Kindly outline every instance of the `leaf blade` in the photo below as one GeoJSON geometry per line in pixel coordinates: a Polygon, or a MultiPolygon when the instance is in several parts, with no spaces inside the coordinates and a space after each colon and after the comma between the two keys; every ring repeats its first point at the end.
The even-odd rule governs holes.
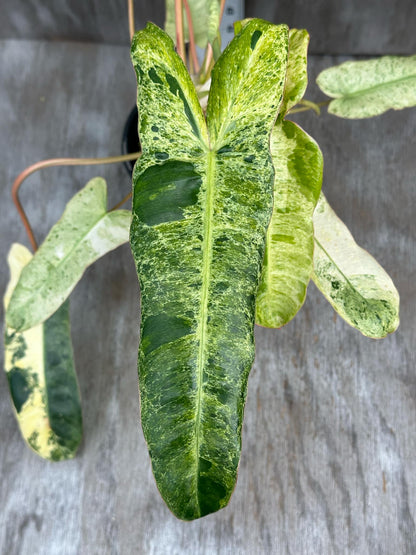
{"type": "Polygon", "coordinates": [[[302,99],[306,90],[308,82],[307,69],[307,54],[309,42],[309,33],[304,29],[289,29],[289,52],[286,79],[282,104],[280,110],[280,117],[284,117],[286,113],[302,99]]]}
{"type": "Polygon", "coordinates": [[[416,105],[416,56],[403,57],[399,56],[385,56],[380,58],[364,61],[350,61],[322,71],[317,79],[317,83],[323,92],[335,99],[331,101],[328,108],[329,112],[340,117],[361,119],[379,115],[390,109],[398,110],[416,105]]]}
{"type": "Polygon", "coordinates": [[[28,265],[24,268],[11,298],[6,318],[9,327],[22,331],[31,328],[49,318],[68,297],[87,267],[109,251],[128,241],[128,232],[130,221],[130,214],[128,210],[106,211],[107,194],[105,181],[99,177],[91,181],[69,201],[61,218],[51,229],[45,240],[28,265]]]}
{"type": "Polygon", "coordinates": [[[312,278],[314,282],[339,315],[349,324],[359,330],[362,334],[372,338],[381,338],[395,331],[399,324],[399,295],[391,279],[385,271],[369,253],[357,245],[348,229],[337,216],[322,193],[314,215],[315,240],[314,271],[312,278]]]}
{"type": "MultiPolygon", "coordinates": [[[[133,43],[132,56],[138,78],[138,105],[141,118],[139,131],[143,142],[143,154],[135,169],[131,243],[140,281],[142,297],[142,318],[139,354],[139,373],[142,425],[151,456],[153,470],[160,492],[171,510],[182,519],[191,520],[217,510],[226,505],[234,488],[241,445],[241,427],[247,380],[253,357],[254,294],[257,287],[264,247],[264,238],[272,207],[272,168],[268,146],[268,138],[282,94],[285,68],[275,68],[269,75],[267,94],[262,92],[256,103],[258,122],[257,133],[244,131],[255,123],[245,105],[244,87],[235,79],[224,95],[217,90],[233,59],[246,69],[250,66],[249,54],[259,47],[267,59],[266,46],[272,34],[275,53],[287,48],[287,29],[254,21],[225,52],[214,70],[208,110],[209,137],[193,86],[171,43],[152,25],[139,33],[133,43]],[[157,159],[155,141],[167,153],[164,160],[157,159]],[[251,48],[254,33],[261,30],[266,35],[251,48]],[[158,80],[150,79],[152,68],[158,74],[158,80]],[[178,85],[171,89],[172,75],[178,85]],[[226,110],[218,103],[225,98],[226,110]],[[176,128],[177,140],[170,142],[176,128]],[[238,113],[235,122],[228,115],[238,113]],[[148,220],[149,213],[156,214],[152,220],[148,220]]],[[[249,72],[241,71],[249,79],[249,72]]]]}
{"type": "Polygon", "coordinates": [[[296,314],[301,307],[306,296],[306,291],[313,268],[313,213],[318,200],[322,182],[323,163],[322,154],[316,142],[292,121],[282,121],[273,128],[271,139],[271,152],[275,169],[273,214],[267,233],[265,257],[256,302],[256,324],[266,327],[278,328],[289,322],[296,314]]]}
{"type": "MultiPolygon", "coordinates": [[[[221,62],[214,66],[207,110],[207,118],[209,134],[212,147],[220,151],[226,141],[238,141],[238,134],[249,131],[249,126],[255,123],[252,106],[258,106],[263,101],[269,108],[268,125],[272,126],[282,102],[288,57],[287,49],[288,39],[288,30],[286,25],[274,26],[280,30],[275,35],[267,32],[269,24],[257,19],[252,19],[244,27],[239,35],[234,38],[224,51],[221,62]],[[233,60],[230,51],[235,53],[235,45],[238,41],[240,48],[239,60],[233,60]],[[266,90],[267,79],[276,81],[276,90],[266,90]],[[281,46],[283,32],[285,36],[285,49],[281,46]],[[269,63],[268,72],[264,71],[269,63]]],[[[252,139],[255,143],[263,141],[252,132],[252,139]]]]}
{"type": "MultiPolygon", "coordinates": [[[[5,326],[5,370],[7,377],[15,414],[22,436],[29,446],[41,457],[53,461],[64,460],[74,457],[82,437],[82,421],[80,397],[74,366],[69,326],[68,301],[44,323],[20,333],[5,326]]],[[[11,274],[9,285],[4,298],[5,310],[7,308],[11,295],[22,269],[32,257],[29,251],[21,245],[13,244],[8,257],[11,274]]]]}

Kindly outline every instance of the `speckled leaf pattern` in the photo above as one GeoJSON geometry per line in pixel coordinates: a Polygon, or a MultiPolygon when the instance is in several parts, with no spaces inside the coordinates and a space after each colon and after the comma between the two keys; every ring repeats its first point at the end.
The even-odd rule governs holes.
{"type": "MultiPolygon", "coordinates": [[[[24,332],[18,332],[5,326],[5,369],[16,417],[23,437],[30,447],[43,458],[56,461],[72,458],[75,454],[82,437],[82,420],[79,390],[74,367],[69,320],[69,305],[67,301],[47,321],[24,332]]],[[[33,257],[25,246],[15,243],[10,250],[8,259],[11,275],[10,281],[4,298],[5,310],[22,269],[33,257]]]]}
{"type": "Polygon", "coordinates": [[[321,193],[314,216],[315,249],[314,254],[314,269],[313,280],[322,293],[344,320],[368,337],[375,338],[381,338],[396,330],[399,324],[399,295],[391,279],[385,271],[369,253],[357,245],[347,227],[337,216],[321,193]]]}
{"type": "Polygon", "coordinates": [[[313,268],[313,213],[318,200],[322,182],[323,160],[321,152],[315,141],[292,121],[283,121],[275,126],[271,135],[271,152],[275,170],[273,215],[267,233],[266,248],[260,283],[256,300],[256,323],[266,327],[277,328],[284,325],[293,318],[304,302],[307,287],[313,268]]]}
{"type": "Polygon", "coordinates": [[[303,29],[289,29],[289,52],[286,79],[284,93],[280,113],[281,118],[294,106],[302,99],[307,87],[308,80],[307,71],[307,54],[309,42],[309,35],[307,31],[303,29]]]}
{"type": "Polygon", "coordinates": [[[397,110],[416,105],[416,55],[408,57],[388,56],[366,61],[350,61],[322,71],[317,79],[317,83],[323,92],[336,100],[331,101],[328,108],[329,112],[340,117],[356,119],[372,117],[391,109],[397,110]]]}
{"type": "Polygon", "coordinates": [[[266,230],[271,216],[273,196],[273,168],[268,146],[269,137],[282,97],[287,56],[288,32],[286,26],[276,26],[254,19],[228,46],[214,68],[207,112],[209,134],[192,82],[169,37],[151,23],[134,37],[132,57],[138,80],[139,131],[143,149],[142,157],[135,167],[131,243],[140,282],[142,303],[141,339],[139,353],[139,377],[142,424],[159,490],[171,510],[181,519],[192,520],[226,506],[235,485],[241,446],[241,430],[248,375],[254,358],[254,303],[264,251],[266,230]]]}
{"type": "MultiPolygon", "coordinates": [[[[216,38],[219,32],[220,0],[187,0],[191,14],[195,40],[196,44],[201,48],[205,49],[208,43],[212,43],[216,38]]],[[[165,29],[172,39],[175,40],[176,29],[175,20],[175,0],[166,0],[166,6],[165,29]]],[[[183,22],[184,26],[185,40],[189,41],[189,35],[188,24],[185,9],[183,9],[183,22]]]]}
{"type": "Polygon", "coordinates": [[[82,276],[86,268],[103,255],[128,241],[131,214],[128,210],[106,211],[107,193],[106,182],[101,178],[94,178],[69,201],[61,219],[55,224],[29,264],[24,269],[12,296],[6,318],[8,326],[20,331],[28,329],[44,321],[55,312],[67,298],[82,276]]]}

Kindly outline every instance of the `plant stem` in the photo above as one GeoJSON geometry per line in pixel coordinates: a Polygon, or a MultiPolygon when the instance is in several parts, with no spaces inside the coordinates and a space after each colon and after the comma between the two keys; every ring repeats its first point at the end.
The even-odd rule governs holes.
{"type": "MultiPolygon", "coordinates": [[[[214,64],[213,55],[213,49],[210,43],[208,43],[205,53],[204,60],[203,62],[199,82],[203,83],[208,80],[210,76],[212,68],[214,64]]],[[[222,19],[225,6],[225,0],[221,0],[220,9],[220,13],[218,25],[218,32],[219,34],[219,29],[222,19]]]]}
{"type": "Polygon", "coordinates": [[[327,100],[329,101],[325,101],[318,103],[311,103],[311,105],[306,106],[298,108],[293,108],[289,110],[288,114],[293,114],[302,112],[307,111],[313,109],[314,111],[314,105],[319,107],[328,105],[331,101],[332,100],[327,100]]]}
{"type": "Polygon", "coordinates": [[[115,211],[116,210],[121,207],[124,203],[132,197],[132,192],[129,192],[123,199],[109,210],[109,212],[115,211]]]}
{"type": "Polygon", "coordinates": [[[179,55],[182,59],[186,66],[186,61],[184,41],[183,17],[182,0],[175,0],[175,17],[176,39],[176,48],[179,55]]]}
{"type": "Polygon", "coordinates": [[[193,28],[192,18],[188,2],[187,0],[183,0],[187,18],[189,32],[190,50],[190,56],[192,61],[193,69],[193,73],[196,74],[199,72],[199,65],[196,51],[194,31],[193,28]]]}
{"type": "MultiPolygon", "coordinates": [[[[13,184],[11,192],[13,200],[24,226],[33,250],[37,251],[37,244],[31,227],[29,221],[20,201],[18,192],[20,187],[25,179],[37,171],[44,168],[50,167],[67,165],[71,166],[82,165],[94,165],[115,163],[138,159],[140,152],[125,155],[101,158],[61,158],[44,160],[36,163],[28,167],[18,175],[13,184]]],[[[125,202],[127,198],[122,201],[125,202]]]]}
{"type": "Polygon", "coordinates": [[[211,71],[213,63],[213,50],[211,44],[208,43],[206,51],[206,53],[202,70],[202,77],[201,81],[204,82],[209,78],[211,71]]]}
{"type": "Polygon", "coordinates": [[[134,5],[133,0],[127,0],[128,6],[128,16],[129,28],[130,42],[131,42],[134,35],[135,30],[134,19],[134,5]]]}
{"type": "Polygon", "coordinates": [[[220,9],[220,16],[219,18],[218,29],[221,23],[225,6],[225,1],[227,0],[221,0],[220,9]]]}

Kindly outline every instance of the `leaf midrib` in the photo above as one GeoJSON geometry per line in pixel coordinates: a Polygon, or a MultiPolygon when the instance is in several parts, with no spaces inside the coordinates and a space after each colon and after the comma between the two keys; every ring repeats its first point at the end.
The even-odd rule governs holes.
{"type": "MultiPolygon", "coordinates": [[[[329,254],[316,237],[314,237],[314,239],[317,244],[340,273],[347,283],[365,302],[366,303],[368,303],[368,299],[362,295],[362,294],[351,282],[335,261],[329,254]]],[[[315,272],[312,273],[316,274],[315,272]]]]}
{"type": "MultiPolygon", "coordinates": [[[[416,74],[404,77],[375,85],[349,93],[336,93],[340,96],[333,96],[334,99],[346,99],[359,97],[380,89],[387,88],[398,83],[413,79],[416,79],[416,74]]],[[[332,95],[328,92],[329,96],[332,95]]]]}
{"type": "MultiPolygon", "coordinates": [[[[212,238],[213,230],[213,214],[215,187],[216,151],[210,150],[207,153],[207,171],[206,202],[203,235],[202,251],[203,255],[202,266],[202,285],[199,318],[199,326],[196,333],[199,340],[199,344],[197,362],[197,400],[195,424],[196,450],[196,474],[198,483],[200,471],[199,457],[201,441],[201,417],[203,373],[204,369],[207,340],[208,302],[209,287],[211,278],[211,267],[213,242],[212,238]]],[[[198,510],[200,513],[199,489],[197,486],[197,500],[198,510]]]]}
{"type": "MultiPolygon", "coordinates": [[[[227,107],[226,117],[214,139],[214,145],[210,142],[213,138],[209,137],[210,148],[201,143],[207,153],[207,175],[206,198],[202,250],[203,254],[202,269],[202,285],[199,318],[199,326],[196,333],[199,343],[197,362],[197,391],[195,425],[195,437],[197,489],[197,507],[200,514],[199,488],[198,484],[200,473],[200,449],[202,436],[201,429],[201,411],[203,399],[202,387],[207,339],[208,298],[211,275],[213,218],[213,213],[215,190],[215,174],[217,150],[223,145],[224,137],[230,121],[232,121],[232,109],[242,88],[242,82],[245,80],[241,78],[232,100],[227,107]]],[[[242,74],[247,76],[252,66],[255,55],[249,57],[247,64],[242,74]]],[[[260,40],[265,39],[261,36],[260,40]]]]}
{"type": "MultiPolygon", "coordinates": [[[[213,226],[213,213],[215,190],[215,175],[217,151],[223,146],[224,138],[229,124],[232,119],[232,110],[243,87],[244,78],[241,78],[231,101],[228,105],[225,119],[215,137],[209,137],[209,148],[205,147],[207,154],[207,175],[206,198],[202,250],[203,254],[202,269],[202,286],[199,319],[199,326],[196,333],[199,343],[197,362],[197,391],[195,425],[195,437],[197,489],[196,497],[198,514],[201,514],[198,482],[200,475],[200,449],[202,436],[201,425],[201,411],[203,399],[202,385],[206,354],[207,337],[208,301],[209,288],[211,277],[211,266],[213,242],[212,238],[213,226]]],[[[248,74],[257,56],[251,55],[243,71],[243,76],[248,74]]],[[[263,35],[259,40],[264,40],[263,35]]],[[[207,128],[209,135],[209,124],[207,128]]]]}
{"type": "MultiPolygon", "coordinates": [[[[94,230],[101,221],[111,213],[105,211],[98,219],[94,221],[94,222],[87,232],[82,235],[73,245],[72,247],[68,252],[63,258],[59,260],[59,263],[55,266],[53,268],[50,272],[52,276],[66,264],[68,259],[72,256],[74,252],[79,246],[94,230]]],[[[43,282],[43,287],[40,288],[40,291],[44,290],[47,282],[43,282]]],[[[52,277],[50,281],[53,281],[52,277]]],[[[39,289],[38,294],[39,296],[39,289]]]]}

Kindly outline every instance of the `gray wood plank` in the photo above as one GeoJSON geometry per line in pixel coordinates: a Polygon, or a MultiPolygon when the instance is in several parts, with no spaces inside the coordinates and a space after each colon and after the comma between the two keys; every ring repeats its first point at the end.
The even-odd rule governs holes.
{"type": "MultiPolygon", "coordinates": [[[[359,241],[374,254],[391,274],[402,296],[401,325],[397,333],[382,341],[367,340],[340,320],[311,284],[306,303],[295,319],[281,330],[256,329],[257,353],[249,384],[239,481],[229,507],[192,524],[178,521],[168,510],[157,492],[139,422],[136,363],[139,310],[138,284],[127,244],[90,268],[73,294],[71,309],[73,343],[83,402],[85,433],[81,449],[75,460],[56,464],[44,462],[25,447],[11,409],[4,373],[0,373],[0,553],[17,554],[261,554],[359,553],[364,554],[416,553],[416,463],[415,291],[416,249],[413,209],[415,201],[415,109],[361,121],[344,121],[328,115],[300,114],[297,119],[318,141],[325,155],[325,194],[359,241]]],[[[50,156],[106,155],[119,151],[122,126],[135,98],[135,84],[127,47],[22,41],[0,42],[0,235],[0,292],[9,280],[5,260],[11,242],[27,242],[11,202],[8,188],[16,174],[30,163],[50,156]]],[[[92,176],[101,175],[109,181],[110,203],[114,203],[130,189],[129,179],[121,166],[51,169],[32,176],[23,187],[22,198],[40,238],[58,218],[67,200],[92,176]]],[[[311,86],[307,98],[323,99],[311,80],[319,70],[342,60],[334,57],[312,57],[310,61],[311,86]]]]}
{"type": "MultiPolygon", "coordinates": [[[[27,39],[67,40],[72,41],[101,42],[113,44],[128,44],[129,38],[127,8],[127,0],[113,0],[109,2],[103,2],[99,0],[82,1],[64,0],[57,2],[53,0],[44,0],[40,3],[36,0],[2,0],[1,5],[0,32],[0,39],[12,39],[16,38],[27,39]]],[[[164,24],[164,0],[154,0],[150,2],[143,0],[134,0],[136,29],[143,28],[147,21],[152,21],[160,26],[164,24]]]]}
{"type": "MultiPolygon", "coordinates": [[[[413,29],[416,19],[416,3],[412,0],[354,0],[347,2],[335,2],[331,0],[319,0],[312,2],[305,0],[281,0],[273,2],[269,0],[246,0],[246,17],[259,17],[277,23],[287,23],[292,27],[307,28],[311,36],[311,53],[330,54],[414,54],[416,50],[416,36],[413,29]]],[[[52,0],[1,0],[0,39],[10,38],[88,41],[127,45],[128,41],[127,0],[76,2],[72,0],[52,0]]],[[[135,0],[136,28],[142,28],[149,19],[162,27],[164,20],[164,0],[153,1],[135,0]]]]}
{"type": "Polygon", "coordinates": [[[268,0],[246,0],[246,17],[259,17],[275,23],[286,23],[291,27],[308,29],[311,37],[310,52],[316,54],[342,54],[369,55],[392,54],[414,54],[416,50],[416,37],[413,30],[416,19],[416,3],[412,0],[351,0],[347,2],[326,0],[317,0],[313,2],[306,0],[280,0],[272,2],[268,0]]]}

